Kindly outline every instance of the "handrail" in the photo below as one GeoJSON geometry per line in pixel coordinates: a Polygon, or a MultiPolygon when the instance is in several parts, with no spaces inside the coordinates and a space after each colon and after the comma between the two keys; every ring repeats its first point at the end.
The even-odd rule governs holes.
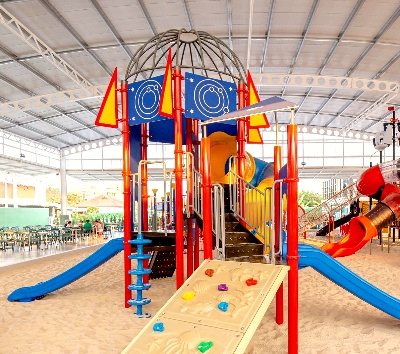
{"type": "Polygon", "coordinates": [[[362,195],[357,189],[356,183],[353,183],[324,202],[319,205],[308,212],[299,217],[299,227],[298,231],[300,235],[301,234],[307,231],[307,230],[320,223],[329,221],[329,217],[338,211],[342,209],[357,199],[362,195]]]}
{"type": "MultiPolygon", "coordinates": [[[[271,213],[267,220],[267,209],[268,205],[267,200],[271,201],[272,187],[267,187],[262,191],[252,185],[233,171],[231,169],[229,173],[230,211],[233,211],[234,215],[249,226],[253,235],[257,235],[264,242],[264,251],[270,253],[271,251],[271,242],[272,236],[270,236],[270,240],[267,244],[267,234],[266,230],[269,229],[272,221],[271,213]],[[242,204],[238,197],[239,191],[245,195],[245,205],[242,204]],[[259,223],[264,220],[264,225],[259,223]]],[[[234,164],[236,157],[230,157],[234,159],[234,164]]]]}
{"type": "MultiPolygon", "coordinates": [[[[282,233],[282,218],[277,220],[271,217],[272,220],[270,224],[270,228],[271,250],[271,264],[275,264],[275,255],[282,255],[283,234],[282,233]],[[279,243],[277,252],[275,252],[275,230],[278,229],[279,233],[278,241],[279,243]]],[[[271,193],[271,212],[276,209],[275,193],[271,193]]],[[[272,190],[275,191],[276,185],[277,184],[283,185],[281,184],[285,181],[282,179],[278,179],[273,182],[272,186],[272,190]]],[[[283,207],[282,203],[279,203],[279,215],[283,215],[283,207]]],[[[279,189],[279,199],[282,200],[282,185],[279,189]]]]}
{"type": "Polygon", "coordinates": [[[191,215],[193,207],[194,199],[194,171],[195,173],[194,164],[194,157],[193,153],[189,152],[182,152],[185,154],[186,158],[185,171],[187,183],[187,201],[185,207],[186,216],[189,218],[191,215]],[[189,194],[190,192],[192,195],[192,200],[190,205],[189,194]]]}
{"type": "Polygon", "coordinates": [[[201,186],[202,182],[202,177],[199,171],[193,169],[193,209],[196,214],[202,219],[203,217],[202,203],[200,202],[203,200],[202,195],[202,190],[201,186]]]}
{"type": "Polygon", "coordinates": [[[225,218],[224,191],[224,187],[220,184],[213,184],[213,209],[212,216],[213,214],[212,223],[212,229],[215,235],[216,241],[215,247],[217,254],[216,258],[221,260],[225,260],[225,218]]]}
{"type": "MultiPolygon", "coordinates": [[[[164,192],[166,189],[166,176],[167,174],[166,169],[166,165],[165,161],[156,161],[146,160],[142,160],[139,162],[138,169],[138,180],[141,181],[141,177],[142,165],[151,164],[155,164],[159,163],[163,164],[163,168],[164,192]]],[[[138,233],[142,232],[142,204],[140,200],[138,202],[138,233]]],[[[142,197],[142,184],[138,182],[138,196],[142,197]]],[[[167,235],[167,228],[165,228],[165,235],[167,235]]],[[[166,203],[165,206],[166,208],[166,203]]]]}

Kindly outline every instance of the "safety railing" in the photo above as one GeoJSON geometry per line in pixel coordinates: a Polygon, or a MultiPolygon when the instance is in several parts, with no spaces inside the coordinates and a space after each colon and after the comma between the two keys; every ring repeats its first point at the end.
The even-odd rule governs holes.
{"type": "MultiPolygon", "coordinates": [[[[186,179],[187,187],[187,191],[186,202],[184,206],[184,212],[188,218],[191,216],[194,208],[194,204],[196,196],[195,191],[195,175],[196,171],[194,168],[194,157],[192,153],[188,152],[184,152],[186,160],[185,166],[184,177],[186,179]]],[[[199,202],[199,200],[196,201],[199,202]]]]}
{"type": "Polygon", "coordinates": [[[270,241],[267,236],[268,235],[271,222],[271,215],[268,203],[271,199],[271,188],[266,188],[264,191],[260,190],[249,183],[247,181],[231,170],[229,174],[229,192],[230,208],[236,217],[248,225],[251,230],[252,234],[258,236],[264,244],[264,250],[267,254],[271,249],[270,241]]]}
{"type": "MultiPolygon", "coordinates": [[[[142,203],[140,202],[140,198],[142,195],[142,185],[141,181],[142,177],[142,166],[150,164],[160,164],[160,162],[163,166],[163,175],[164,187],[164,191],[166,191],[166,184],[167,176],[166,165],[165,161],[156,161],[146,160],[142,160],[139,162],[138,169],[138,191],[139,201],[137,207],[137,225],[138,225],[137,229],[138,233],[141,233],[143,228],[142,221],[142,203]]],[[[166,198],[164,201],[164,207],[166,211],[167,209],[166,198]]],[[[165,235],[167,235],[167,229],[165,226],[164,231],[165,231],[165,235]]]]}
{"type": "Polygon", "coordinates": [[[338,211],[342,209],[347,206],[355,200],[359,198],[362,194],[357,190],[356,183],[353,183],[332,197],[311,210],[303,215],[299,219],[299,226],[298,230],[299,234],[304,232],[308,230],[314,226],[323,222],[328,222],[330,217],[331,217],[338,211]]]}
{"type": "Polygon", "coordinates": [[[201,183],[202,185],[202,177],[198,170],[193,169],[193,210],[202,220],[203,218],[202,193],[201,183]]]}
{"type": "Polygon", "coordinates": [[[212,191],[213,191],[212,220],[212,229],[216,240],[215,245],[215,249],[217,253],[216,258],[220,260],[225,260],[225,215],[224,208],[225,210],[224,199],[224,190],[222,185],[218,184],[213,184],[212,191]]]}

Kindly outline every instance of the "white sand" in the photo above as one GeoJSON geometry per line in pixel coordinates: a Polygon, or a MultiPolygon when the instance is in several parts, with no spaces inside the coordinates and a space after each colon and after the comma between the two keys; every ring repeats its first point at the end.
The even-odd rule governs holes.
{"type": "MultiPolygon", "coordinates": [[[[15,266],[0,268],[0,353],[9,354],[18,353],[120,353],[146,323],[148,319],[138,319],[134,314],[134,308],[125,309],[123,303],[123,255],[119,254],[111,260],[81,279],[39,301],[28,303],[11,303],[6,300],[9,293],[18,287],[32,285],[56,275],[88,256],[94,250],[81,250],[76,252],[19,264],[15,266]]],[[[400,322],[359,299],[331,282],[311,268],[299,271],[299,353],[358,353],[369,354],[400,353],[400,322]]],[[[378,287],[400,299],[400,246],[392,247],[388,255],[386,247],[382,253],[380,246],[374,245],[370,256],[368,245],[354,256],[339,259],[342,263],[378,287]]],[[[254,354],[269,353],[287,353],[287,322],[280,326],[274,324],[275,306],[273,302],[253,337],[254,354]]],[[[144,296],[152,298],[152,303],[143,308],[154,315],[175,291],[175,278],[152,280],[152,287],[144,296]]]]}

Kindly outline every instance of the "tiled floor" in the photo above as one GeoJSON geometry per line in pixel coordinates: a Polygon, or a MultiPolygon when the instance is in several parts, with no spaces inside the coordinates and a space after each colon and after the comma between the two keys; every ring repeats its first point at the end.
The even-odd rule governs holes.
{"type": "MultiPolygon", "coordinates": [[[[10,247],[5,250],[0,250],[0,268],[23,262],[31,261],[40,258],[47,257],[55,255],[66,252],[72,252],[79,249],[91,247],[106,243],[108,239],[97,238],[99,239],[81,240],[76,243],[68,243],[60,245],[55,245],[40,249],[38,249],[33,245],[33,249],[29,250],[26,246],[24,251],[23,249],[13,251],[10,247]]],[[[124,235],[121,233],[115,233],[114,237],[121,237],[124,235]]]]}

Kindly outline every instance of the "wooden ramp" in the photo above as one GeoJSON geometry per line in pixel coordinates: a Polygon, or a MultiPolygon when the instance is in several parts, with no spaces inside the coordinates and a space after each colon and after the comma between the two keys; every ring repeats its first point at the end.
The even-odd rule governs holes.
{"type": "Polygon", "coordinates": [[[205,260],[193,274],[158,312],[125,349],[122,353],[143,354],[141,353],[158,354],[162,353],[171,354],[181,353],[186,354],[240,354],[244,353],[254,333],[286,275],[289,270],[288,266],[228,261],[210,260],[205,260]]]}

